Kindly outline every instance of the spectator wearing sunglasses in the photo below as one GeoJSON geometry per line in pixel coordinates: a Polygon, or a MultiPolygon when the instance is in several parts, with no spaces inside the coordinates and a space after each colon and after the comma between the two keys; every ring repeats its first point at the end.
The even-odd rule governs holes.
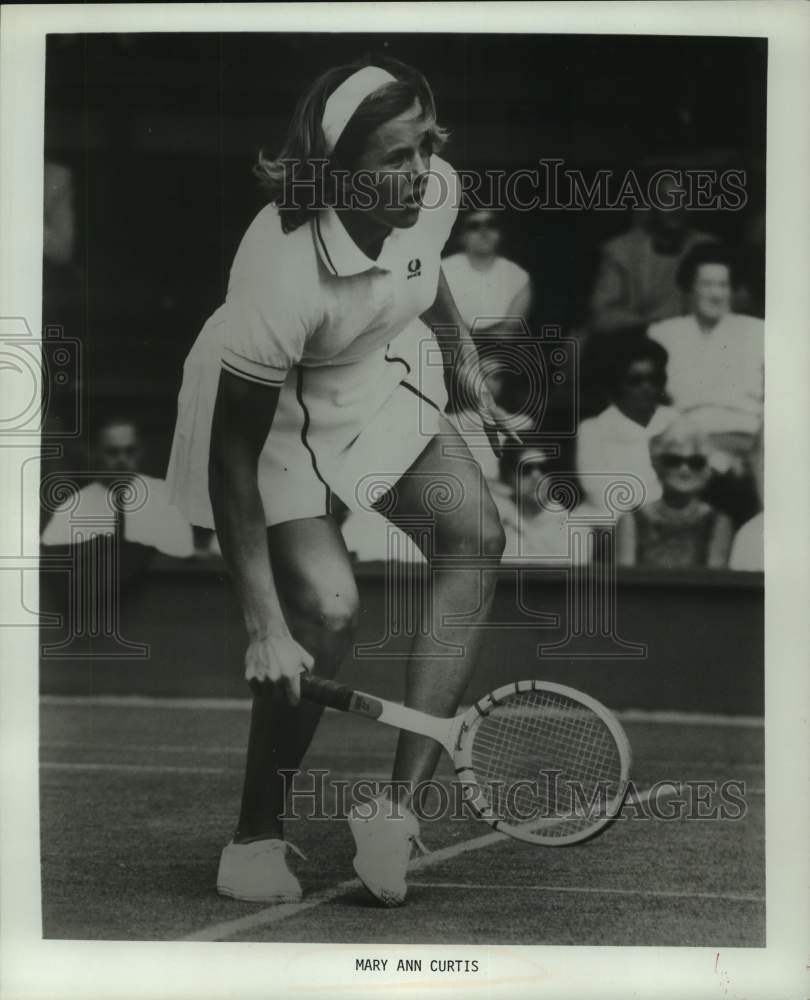
{"type": "Polygon", "coordinates": [[[506,537],[504,560],[535,560],[546,565],[588,565],[592,555],[590,516],[595,513],[586,502],[574,508],[574,495],[567,488],[565,474],[558,476],[559,460],[543,448],[527,447],[506,451],[502,458],[502,474],[508,492],[493,492],[506,537]]]}
{"type": "Polygon", "coordinates": [[[156,551],[175,557],[187,557],[194,553],[192,529],[177,509],[169,504],[168,493],[164,480],[143,474],[144,449],[137,424],[131,418],[114,416],[104,420],[97,432],[92,455],[94,479],[76,491],[57,507],[47,524],[41,538],[44,547],[73,545],[76,539],[75,529],[85,525],[84,534],[107,535],[120,531],[123,541],[142,548],[147,555],[156,551]],[[118,503],[122,491],[134,497],[131,503],[118,503]]]}
{"type": "Polygon", "coordinates": [[[684,259],[678,273],[678,281],[690,304],[690,314],[651,325],[648,334],[669,352],[668,390],[676,408],[689,417],[707,436],[712,449],[710,462],[715,474],[712,478],[708,498],[732,515],[737,525],[754,515],[760,507],[751,463],[763,414],[764,325],[760,319],[732,312],[732,295],[735,277],[730,253],[718,243],[696,246],[684,259]]]}
{"type": "Polygon", "coordinates": [[[621,517],[617,526],[617,558],[619,565],[677,569],[722,568],[727,567],[733,536],[731,519],[700,498],[710,474],[708,462],[709,447],[702,431],[687,419],[681,417],[649,441],[652,463],[660,482],[661,498],[621,517]]]}
{"type": "Polygon", "coordinates": [[[461,219],[460,236],[462,252],[447,256],[441,264],[462,318],[472,331],[478,348],[497,337],[521,334],[520,320],[527,320],[531,303],[531,284],[529,274],[521,267],[499,254],[502,235],[500,220],[495,212],[469,210],[461,219]]]}
{"type": "Polygon", "coordinates": [[[649,446],[650,439],[664,430],[677,416],[676,411],[662,402],[667,379],[667,353],[662,346],[632,328],[611,337],[611,351],[606,353],[602,371],[607,368],[607,393],[610,403],[603,411],[580,425],[576,447],[576,467],[583,496],[591,503],[601,505],[606,484],[604,474],[609,473],[619,481],[626,480],[638,494],[638,506],[658,500],[661,495],[661,487],[651,461],[649,446]]]}

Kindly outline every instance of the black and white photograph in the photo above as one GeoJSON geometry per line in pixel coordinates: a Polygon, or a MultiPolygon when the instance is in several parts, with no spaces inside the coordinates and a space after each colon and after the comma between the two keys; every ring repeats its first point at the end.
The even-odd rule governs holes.
{"type": "MultiPolygon", "coordinates": [[[[26,644],[30,755],[31,864],[40,944],[193,946],[202,970],[235,944],[266,945],[263,977],[227,995],[265,997],[332,989],[412,995],[438,988],[554,996],[624,996],[628,987],[575,968],[580,954],[647,962],[639,996],[801,997],[808,957],[798,954],[806,898],[806,677],[789,678],[806,661],[806,370],[806,310],[806,245],[784,257],[784,157],[807,161],[807,120],[773,118],[788,28],[806,57],[810,23],[797,4],[773,4],[785,21],[775,42],[763,4],[637,4],[639,25],[616,4],[503,4],[414,4],[391,29],[380,15],[404,5],[237,5],[211,4],[142,8],[97,6],[70,20],[34,6],[43,59],[36,93],[5,95],[4,129],[19,129],[17,97],[36,106],[38,214],[25,216],[7,177],[19,177],[24,158],[11,150],[2,205],[35,276],[36,312],[14,298],[14,268],[3,263],[1,452],[13,485],[3,493],[9,526],[1,635],[26,644]],[[700,980],[668,981],[666,954],[702,962],[700,980]],[[682,14],[656,31],[654,14],[667,6],[682,14]],[[777,976],[770,954],[791,949],[777,976]]],[[[13,783],[22,730],[7,729],[3,785],[13,783]]],[[[23,865],[13,832],[3,838],[4,874],[23,865]]],[[[104,995],[152,996],[139,974],[104,995]]],[[[796,232],[807,232],[807,191],[796,192],[796,232]]],[[[4,79],[23,79],[9,42],[3,52],[4,79]]],[[[177,974],[171,995],[209,995],[177,974]]]]}

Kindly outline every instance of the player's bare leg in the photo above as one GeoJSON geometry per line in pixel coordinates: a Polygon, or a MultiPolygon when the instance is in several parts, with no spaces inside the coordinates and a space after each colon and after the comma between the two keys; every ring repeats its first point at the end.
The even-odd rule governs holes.
{"type": "MultiPolygon", "coordinates": [[[[431,600],[422,605],[432,608],[428,629],[420,629],[411,649],[406,678],[406,705],[439,716],[454,716],[473,670],[482,640],[481,626],[490,611],[504,542],[503,533],[495,507],[482,481],[480,469],[457,434],[448,425],[448,434],[433,440],[392,492],[378,504],[391,521],[410,533],[430,562],[431,600]],[[427,539],[413,528],[413,519],[434,525],[427,539]],[[448,626],[444,619],[454,614],[465,616],[465,626],[448,626]],[[457,656],[441,656],[441,643],[454,643],[457,648],[457,656]],[[437,491],[447,490],[443,502],[430,504],[437,491]],[[455,566],[441,565],[444,557],[453,558],[455,566]],[[456,457],[447,454],[448,445],[456,457]]],[[[356,845],[353,867],[370,892],[385,906],[399,906],[404,902],[407,890],[405,876],[414,843],[420,846],[418,820],[408,805],[418,782],[431,777],[442,749],[434,740],[401,731],[392,774],[397,805],[395,809],[383,794],[370,810],[353,809],[348,820],[356,845]]]]}
{"type": "MultiPolygon", "coordinates": [[[[405,705],[439,716],[452,717],[456,712],[474,668],[483,638],[481,626],[489,615],[497,581],[497,572],[504,546],[504,538],[497,511],[484,483],[480,468],[457,433],[446,423],[447,434],[433,440],[396,487],[396,504],[386,517],[411,532],[414,515],[430,519],[436,527],[426,545],[425,535],[412,534],[430,563],[431,596],[421,606],[429,621],[422,622],[411,648],[406,677],[405,705]],[[430,497],[445,485],[450,497],[461,491],[460,503],[430,503],[430,497]],[[451,657],[438,655],[440,642],[459,649],[459,654],[451,657]],[[464,626],[445,624],[455,616],[464,616],[464,626]],[[442,567],[442,560],[451,557],[453,567],[442,567]]],[[[432,776],[442,751],[434,740],[403,731],[399,738],[392,776],[394,782],[403,784],[402,802],[408,803],[409,790],[432,776]]]]}

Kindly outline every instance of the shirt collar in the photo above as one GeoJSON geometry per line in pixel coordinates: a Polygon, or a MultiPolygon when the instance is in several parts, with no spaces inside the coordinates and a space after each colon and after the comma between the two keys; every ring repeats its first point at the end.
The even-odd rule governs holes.
{"type": "Polygon", "coordinates": [[[384,242],[379,258],[375,260],[368,257],[356,244],[343,225],[336,211],[332,207],[317,213],[312,220],[313,236],[320,259],[330,274],[340,277],[346,277],[359,274],[373,269],[391,270],[391,258],[400,230],[392,230],[384,242]]]}

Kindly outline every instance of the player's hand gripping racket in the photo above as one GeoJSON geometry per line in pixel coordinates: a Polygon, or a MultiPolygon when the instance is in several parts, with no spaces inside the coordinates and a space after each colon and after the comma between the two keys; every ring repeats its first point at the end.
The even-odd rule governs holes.
{"type": "Polygon", "coordinates": [[[435,717],[309,674],[301,674],[301,694],[306,698],[342,711],[356,713],[397,728],[428,736],[440,743],[451,756],[465,796],[475,814],[501,832],[515,838],[537,844],[560,846],[582,841],[598,833],[617,816],[627,792],[631,754],[627,738],[617,719],[598,701],[567,686],[531,680],[514,682],[484,696],[465,712],[449,720],[435,717]]]}

